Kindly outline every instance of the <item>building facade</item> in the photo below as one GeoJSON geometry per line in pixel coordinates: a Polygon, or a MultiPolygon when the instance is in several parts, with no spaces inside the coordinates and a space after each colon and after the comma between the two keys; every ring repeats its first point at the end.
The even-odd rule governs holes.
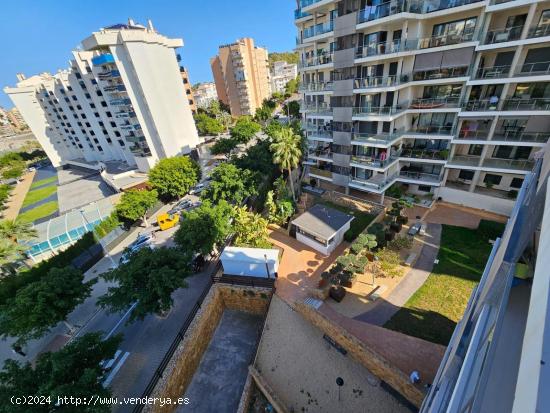
{"type": "Polygon", "coordinates": [[[525,176],[532,168],[534,155],[548,141],[550,125],[550,2],[530,0],[500,1],[459,0],[451,2],[391,1],[375,6],[366,6],[363,0],[299,0],[294,20],[298,29],[297,49],[301,57],[300,68],[303,120],[309,143],[308,163],[310,177],[342,187],[345,191],[373,193],[382,197],[389,188],[398,183],[407,193],[428,200],[437,198],[509,215],[525,176]]]}
{"type": "Polygon", "coordinates": [[[185,67],[181,66],[180,67],[180,71],[182,79],[184,84],[185,92],[188,103],[193,115],[196,114],[197,107],[190,80],[188,71],[185,67]]]}
{"type": "Polygon", "coordinates": [[[14,133],[14,128],[8,116],[9,112],[4,109],[5,108],[0,107],[0,137],[13,135],[14,133]]]}
{"type": "Polygon", "coordinates": [[[13,127],[15,129],[18,131],[22,131],[28,129],[28,126],[21,115],[19,111],[16,107],[13,107],[13,108],[6,112],[9,121],[13,127]]]}
{"type": "Polygon", "coordinates": [[[229,106],[233,116],[254,115],[257,108],[261,107],[263,100],[270,97],[270,85],[268,61],[268,53],[266,49],[254,45],[253,38],[242,38],[231,44],[220,46],[218,55],[213,57],[210,61],[218,97],[221,101],[229,106]]]}
{"type": "Polygon", "coordinates": [[[183,45],[182,39],[170,39],[158,33],[149,21],[147,28],[130,20],[127,24],[119,24],[102,29],[82,41],[82,47],[74,52],[70,67],[55,74],[44,73],[27,78],[19,74],[17,86],[3,89],[9,95],[56,168],[74,162],[97,164],[106,161],[121,161],[146,172],[161,158],[190,153],[198,143],[198,136],[182,80],[175,50],[183,45]]]}
{"type": "Polygon", "coordinates": [[[289,64],[284,61],[278,61],[273,63],[271,74],[271,92],[273,93],[277,92],[280,93],[284,93],[286,85],[288,82],[296,78],[298,74],[298,68],[297,64],[289,64]]]}
{"type": "Polygon", "coordinates": [[[195,98],[196,106],[199,108],[207,108],[211,102],[217,100],[218,96],[216,91],[216,87],[215,83],[211,82],[204,82],[206,83],[201,83],[193,89],[193,93],[195,98]]]}

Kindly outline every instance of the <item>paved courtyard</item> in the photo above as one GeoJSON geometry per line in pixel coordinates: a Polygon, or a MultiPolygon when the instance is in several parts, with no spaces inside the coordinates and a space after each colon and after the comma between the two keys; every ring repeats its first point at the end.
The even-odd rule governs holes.
{"type": "Polygon", "coordinates": [[[480,220],[485,219],[500,222],[507,222],[507,217],[484,211],[441,202],[435,205],[426,216],[426,221],[432,223],[459,226],[474,229],[478,227],[480,220]]]}

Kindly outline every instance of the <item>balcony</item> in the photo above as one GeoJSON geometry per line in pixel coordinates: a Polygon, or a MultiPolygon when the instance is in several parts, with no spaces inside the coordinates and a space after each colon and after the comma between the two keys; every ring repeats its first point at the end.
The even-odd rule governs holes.
{"type": "Polygon", "coordinates": [[[109,105],[117,106],[121,106],[128,105],[131,103],[130,99],[126,99],[122,98],[120,99],[114,99],[109,102],[111,104],[109,105]]]}
{"type": "Polygon", "coordinates": [[[357,59],[380,55],[389,54],[412,50],[415,50],[417,43],[416,41],[407,41],[395,40],[390,42],[383,42],[361,46],[357,47],[355,57],[357,59]]]}
{"type": "Polygon", "coordinates": [[[373,106],[353,107],[353,116],[361,117],[365,116],[384,116],[393,115],[401,112],[405,110],[408,106],[408,102],[404,102],[395,106],[373,106]]]}
{"type": "Polygon", "coordinates": [[[424,38],[419,38],[417,49],[424,49],[438,47],[453,45],[473,41],[474,39],[474,34],[473,30],[467,33],[455,34],[451,34],[439,36],[435,36],[424,38]]]}
{"type": "Polygon", "coordinates": [[[372,21],[400,13],[406,10],[405,2],[399,1],[389,1],[378,5],[374,5],[361,10],[357,14],[357,24],[372,21]]]}
{"type": "Polygon", "coordinates": [[[397,175],[395,175],[385,179],[383,176],[368,179],[364,179],[356,177],[351,177],[350,185],[358,187],[362,189],[369,190],[381,191],[387,186],[392,184],[397,175]]]}
{"type": "Polygon", "coordinates": [[[309,174],[323,177],[327,178],[332,179],[332,172],[329,170],[322,169],[315,167],[310,166],[309,169],[309,174]]]}
{"type": "Polygon", "coordinates": [[[332,108],[326,103],[321,103],[319,104],[301,104],[300,109],[301,112],[315,114],[321,116],[332,116],[332,108]]]}
{"type": "Polygon", "coordinates": [[[507,130],[509,131],[495,131],[494,135],[492,140],[497,141],[524,142],[545,143],[550,139],[550,132],[522,132],[507,130]]]}
{"type": "Polygon", "coordinates": [[[98,74],[98,78],[101,80],[108,80],[112,78],[115,78],[120,77],[120,72],[117,70],[110,70],[112,71],[103,72],[98,74]]]}
{"type": "Polygon", "coordinates": [[[520,39],[523,29],[523,25],[519,26],[516,26],[505,28],[489,30],[486,34],[484,44],[490,44],[506,42],[512,41],[520,39]]]}
{"type": "Polygon", "coordinates": [[[530,38],[535,38],[547,36],[550,36],[550,24],[546,23],[548,24],[541,24],[534,26],[530,28],[527,37],[530,38]]]}
{"type": "Polygon", "coordinates": [[[421,71],[414,72],[412,75],[412,81],[422,81],[442,79],[449,78],[464,77],[468,75],[468,63],[466,63],[465,66],[456,67],[439,69],[435,70],[421,71]]]}
{"type": "Polygon", "coordinates": [[[454,135],[454,127],[451,125],[428,125],[426,126],[419,126],[412,128],[405,133],[408,134],[432,135],[454,135]]]}
{"type": "Polygon", "coordinates": [[[484,0],[461,0],[443,1],[429,2],[421,0],[413,0],[410,2],[409,11],[412,13],[430,13],[442,10],[458,7],[483,1],[484,0]]]}
{"type": "Polygon", "coordinates": [[[126,92],[126,88],[123,84],[119,84],[119,85],[108,86],[103,88],[104,91],[110,93],[115,93],[126,92]]]}
{"type": "Polygon", "coordinates": [[[512,111],[537,111],[541,110],[546,111],[550,110],[550,98],[508,98],[504,100],[503,110],[512,111]]]}
{"type": "Polygon", "coordinates": [[[299,67],[300,68],[310,67],[315,66],[329,64],[333,62],[333,53],[323,53],[323,54],[316,56],[314,56],[300,62],[299,67]]]}
{"type": "Polygon", "coordinates": [[[476,71],[475,78],[478,79],[488,79],[501,78],[508,77],[510,71],[511,65],[502,65],[500,66],[485,67],[481,67],[476,71]]]}
{"type": "Polygon", "coordinates": [[[401,153],[400,157],[404,158],[421,159],[428,160],[443,161],[447,159],[449,151],[445,149],[443,150],[437,150],[415,149],[403,149],[401,153]]]}
{"type": "Polygon", "coordinates": [[[459,97],[451,97],[437,98],[421,98],[413,99],[408,109],[427,109],[450,108],[459,108],[459,97]]]}
{"type": "Polygon", "coordinates": [[[493,111],[497,110],[498,106],[499,99],[497,97],[494,97],[487,99],[471,100],[462,105],[465,111],[493,111]]]}
{"type": "Polygon", "coordinates": [[[389,87],[398,85],[409,81],[410,77],[409,75],[393,75],[391,76],[371,76],[364,78],[356,78],[354,82],[354,89],[364,89],[385,87],[389,87]]]}
{"type": "Polygon", "coordinates": [[[304,12],[300,9],[296,9],[294,12],[295,20],[297,20],[306,17],[311,16],[311,14],[307,12],[304,12]]]}
{"type": "Polygon", "coordinates": [[[469,140],[488,140],[489,130],[474,130],[464,129],[460,131],[458,135],[458,139],[469,140]]]}
{"type": "Polygon", "coordinates": [[[316,36],[331,32],[334,28],[334,22],[335,21],[331,20],[330,21],[320,24],[306,28],[303,32],[303,39],[307,39],[316,36]]]}
{"type": "Polygon", "coordinates": [[[331,82],[323,82],[319,83],[316,83],[300,84],[299,89],[299,91],[303,93],[312,92],[317,92],[332,91],[333,89],[333,83],[331,82]]]}
{"type": "Polygon", "coordinates": [[[378,158],[372,156],[364,155],[354,155],[351,157],[351,161],[358,164],[375,168],[385,168],[394,162],[397,161],[401,153],[400,151],[395,151],[395,152],[388,157],[389,158],[384,158],[384,153],[378,158]]]}
{"type": "Polygon", "coordinates": [[[479,165],[481,158],[480,156],[468,155],[455,155],[449,160],[448,164],[451,164],[463,166],[472,166],[476,167],[479,165]]]}
{"type": "Polygon", "coordinates": [[[504,159],[492,158],[488,158],[483,160],[483,167],[503,169],[508,169],[517,170],[528,171],[532,170],[535,164],[533,160],[526,160],[504,159]]]}
{"type": "Polygon", "coordinates": [[[550,75],[550,60],[545,62],[529,63],[522,65],[521,69],[516,73],[516,76],[531,76],[550,75]]]}
{"type": "Polygon", "coordinates": [[[376,145],[374,144],[385,145],[389,145],[394,141],[402,136],[403,132],[399,131],[400,132],[392,133],[375,134],[365,133],[352,133],[352,144],[362,143],[376,145]]]}
{"type": "Polygon", "coordinates": [[[401,178],[424,182],[429,183],[440,183],[440,177],[438,174],[420,173],[422,172],[405,171],[401,170],[399,173],[399,177],[401,178]]]}
{"type": "Polygon", "coordinates": [[[94,66],[98,66],[106,64],[114,64],[115,62],[113,55],[110,53],[106,53],[93,57],[92,59],[92,63],[94,66]]]}
{"type": "Polygon", "coordinates": [[[312,5],[321,1],[323,0],[300,0],[299,5],[300,8],[304,8],[308,6],[312,5]]]}

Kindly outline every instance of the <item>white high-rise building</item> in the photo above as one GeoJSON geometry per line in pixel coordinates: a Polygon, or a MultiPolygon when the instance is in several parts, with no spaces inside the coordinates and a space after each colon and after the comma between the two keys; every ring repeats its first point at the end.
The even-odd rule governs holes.
{"type": "Polygon", "coordinates": [[[374,194],[383,199],[385,193],[399,190],[428,202],[438,199],[510,215],[516,197],[526,175],[533,167],[536,154],[550,138],[550,1],[520,0],[395,1],[369,2],[354,0],[299,0],[295,16],[303,98],[301,108],[309,143],[308,174],[322,186],[336,187],[359,196],[374,194]]]}
{"type": "Polygon", "coordinates": [[[272,93],[278,92],[280,93],[284,93],[286,84],[290,81],[294,79],[298,76],[298,68],[297,64],[289,64],[285,61],[278,61],[273,63],[271,75],[271,89],[272,93]]]}
{"type": "Polygon", "coordinates": [[[218,99],[217,91],[216,90],[216,86],[214,82],[205,82],[200,84],[193,89],[193,94],[195,98],[195,102],[197,107],[203,108],[207,108],[211,102],[218,99]]]}
{"type": "Polygon", "coordinates": [[[184,45],[182,40],[169,38],[158,33],[149,21],[147,28],[130,20],[127,24],[119,24],[102,29],[82,41],[82,47],[74,52],[69,68],[53,75],[44,73],[27,78],[19,74],[16,87],[7,87],[3,90],[8,94],[56,168],[70,162],[96,163],[110,161],[122,161],[145,172],[161,158],[190,153],[198,143],[198,136],[186,96],[175,49],[184,45]]]}

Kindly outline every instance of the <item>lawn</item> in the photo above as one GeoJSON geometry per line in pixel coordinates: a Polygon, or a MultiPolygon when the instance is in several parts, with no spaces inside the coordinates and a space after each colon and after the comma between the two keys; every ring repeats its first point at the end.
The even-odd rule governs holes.
{"type": "Polygon", "coordinates": [[[319,202],[327,206],[343,212],[353,216],[356,218],[350,223],[350,228],[344,235],[345,240],[349,242],[353,241],[359,234],[363,232],[366,227],[376,218],[376,215],[365,212],[360,211],[343,206],[327,201],[323,201],[319,202]]]}
{"type": "Polygon", "coordinates": [[[470,296],[473,289],[480,279],[492,248],[488,241],[501,235],[505,224],[486,221],[482,221],[476,230],[459,227],[443,225],[440,248],[438,256],[439,261],[426,281],[413,295],[399,311],[386,323],[384,327],[440,344],[447,345],[457,323],[463,315],[470,296]]]}
{"type": "Polygon", "coordinates": [[[37,187],[57,182],[57,176],[54,176],[47,178],[37,181],[32,184],[30,188],[31,190],[37,188],[37,187]]]}
{"type": "Polygon", "coordinates": [[[33,222],[38,219],[49,216],[58,210],[58,201],[51,201],[43,204],[18,215],[17,219],[24,222],[33,222]]]}
{"type": "Polygon", "coordinates": [[[57,188],[54,184],[53,186],[48,186],[30,191],[27,194],[23,202],[22,207],[28,206],[45,199],[56,193],[57,188]]]}

